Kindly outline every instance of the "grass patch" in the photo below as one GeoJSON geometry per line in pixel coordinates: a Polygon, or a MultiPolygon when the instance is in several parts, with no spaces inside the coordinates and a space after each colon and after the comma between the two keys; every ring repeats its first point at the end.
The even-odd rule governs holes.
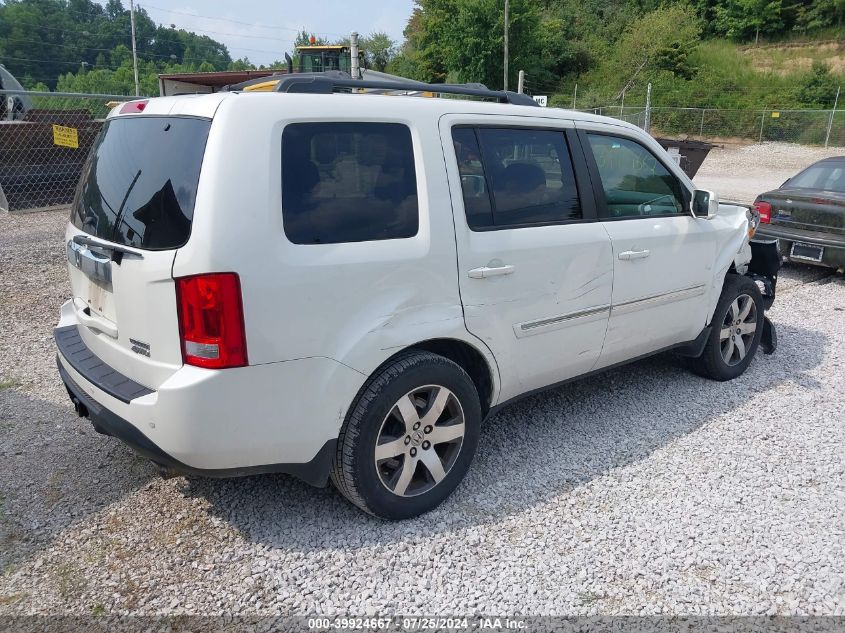
{"type": "Polygon", "coordinates": [[[94,617],[101,617],[106,615],[106,610],[103,604],[97,603],[91,608],[91,615],[94,617]]]}
{"type": "Polygon", "coordinates": [[[580,592],[578,595],[578,599],[581,605],[589,605],[593,604],[599,600],[601,596],[595,593],[590,591],[580,592]]]}
{"type": "Polygon", "coordinates": [[[79,596],[84,588],[86,584],[85,580],[78,570],[69,564],[63,564],[56,567],[55,574],[59,594],[63,600],[69,601],[79,596]]]}
{"type": "Polygon", "coordinates": [[[51,475],[47,483],[44,494],[47,500],[55,504],[63,498],[63,493],[61,487],[61,483],[62,475],[61,471],[54,471],[51,475]]]}
{"type": "Polygon", "coordinates": [[[0,390],[3,390],[15,388],[21,386],[21,383],[15,379],[11,378],[0,378],[0,390]]]}
{"type": "Polygon", "coordinates": [[[7,596],[0,595],[0,605],[6,605],[13,604],[25,598],[25,594],[11,594],[7,596]]]}

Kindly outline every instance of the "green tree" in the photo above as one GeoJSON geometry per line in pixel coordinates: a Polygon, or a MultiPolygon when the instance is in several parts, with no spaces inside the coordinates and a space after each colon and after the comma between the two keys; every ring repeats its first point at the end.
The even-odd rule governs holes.
{"type": "Polygon", "coordinates": [[[832,26],[841,27],[845,22],[845,0],[810,0],[804,2],[798,9],[797,24],[797,28],[804,30],[812,30],[824,28],[832,26]]]}
{"type": "Polygon", "coordinates": [[[297,33],[294,42],[294,47],[313,45],[327,45],[329,41],[313,33],[309,32],[303,28],[302,30],[297,33]],[[311,41],[312,37],[314,40],[313,44],[311,41]]]}
{"type": "Polygon", "coordinates": [[[695,47],[700,33],[701,25],[692,8],[684,5],[676,5],[658,9],[644,15],[629,26],[624,32],[615,47],[615,52],[610,64],[612,75],[623,81],[620,92],[626,92],[655,72],[666,71],[685,79],[690,78],[694,72],[689,61],[689,54],[695,47]]]}
{"type": "Polygon", "coordinates": [[[256,69],[255,65],[251,63],[247,57],[242,57],[244,58],[234,60],[228,65],[228,70],[233,71],[237,71],[254,70],[256,69]]]}
{"type": "Polygon", "coordinates": [[[806,106],[825,108],[830,108],[833,104],[838,88],[842,82],[842,78],[834,76],[827,65],[818,61],[813,63],[811,70],[806,74],[796,91],[796,95],[800,102],[806,106]]]}
{"type": "MultiPolygon", "coordinates": [[[[406,29],[407,46],[403,52],[404,56],[413,60],[416,78],[438,82],[453,77],[458,81],[479,81],[491,87],[502,87],[504,17],[502,0],[417,0],[417,6],[406,29]]],[[[510,70],[509,85],[514,85],[518,70],[537,71],[540,59],[540,37],[541,9],[536,2],[529,0],[510,0],[510,70]]]]}
{"type": "Polygon", "coordinates": [[[785,28],[785,0],[727,0],[716,5],[714,9],[715,18],[714,25],[715,32],[734,39],[745,40],[755,38],[759,35],[770,35],[782,32],[785,28]]]}
{"type": "Polygon", "coordinates": [[[364,38],[359,43],[361,47],[365,52],[368,67],[383,72],[391,62],[396,55],[396,42],[390,38],[386,32],[374,32],[364,38]]]}
{"type": "MultiPolygon", "coordinates": [[[[80,69],[119,71],[131,55],[130,15],[120,0],[110,0],[105,6],[91,0],[0,0],[0,60],[13,75],[30,78],[33,82],[39,81],[55,89],[60,75],[78,75],[80,69]]],[[[172,64],[183,64],[187,53],[190,57],[187,62],[197,67],[205,61],[218,70],[226,69],[231,60],[226,47],[213,39],[171,27],[157,26],[142,8],[136,8],[136,26],[138,55],[142,64],[149,62],[160,72],[172,64]]]]}

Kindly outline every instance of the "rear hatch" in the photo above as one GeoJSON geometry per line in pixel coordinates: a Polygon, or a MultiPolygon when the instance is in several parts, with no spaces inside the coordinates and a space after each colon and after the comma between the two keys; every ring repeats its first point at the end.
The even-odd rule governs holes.
{"type": "Polygon", "coordinates": [[[174,282],[171,271],[177,249],[185,244],[190,237],[201,164],[211,123],[209,119],[180,116],[154,116],[132,115],[109,119],[90,154],[73,204],[66,239],[73,301],[81,336],[92,352],[114,369],[146,387],[156,390],[182,363],[174,282]]]}

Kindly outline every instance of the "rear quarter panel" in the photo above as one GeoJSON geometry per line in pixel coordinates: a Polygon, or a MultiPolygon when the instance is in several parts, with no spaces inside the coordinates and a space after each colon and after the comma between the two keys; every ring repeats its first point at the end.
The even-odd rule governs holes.
{"type": "MultiPolygon", "coordinates": [[[[191,239],[176,255],[173,272],[176,277],[207,272],[235,271],[241,276],[247,344],[250,366],[318,357],[328,358],[360,373],[360,385],[384,361],[403,348],[431,338],[453,338],[467,341],[484,354],[492,368],[496,366],[488,350],[465,330],[457,281],[456,247],[449,194],[435,115],[403,114],[391,97],[285,95],[256,93],[229,99],[220,104],[209,137],[191,239]],[[410,126],[414,148],[419,208],[419,231],[413,238],[338,244],[301,245],[290,242],[285,236],[282,211],[281,162],[283,128],[292,122],[394,121],[410,126]],[[384,106],[372,107],[383,99],[384,106]]],[[[324,394],[351,403],[354,394],[324,394]]]]}

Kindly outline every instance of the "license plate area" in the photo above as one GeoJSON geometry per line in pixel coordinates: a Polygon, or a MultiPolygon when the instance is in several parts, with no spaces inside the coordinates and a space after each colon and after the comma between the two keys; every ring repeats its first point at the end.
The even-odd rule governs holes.
{"type": "Polygon", "coordinates": [[[113,298],[112,265],[111,259],[108,255],[89,249],[85,244],[78,244],[70,240],[67,245],[67,259],[71,266],[71,282],[75,298],[82,302],[92,312],[112,322],[116,321],[113,298]]]}
{"type": "Polygon", "coordinates": [[[809,261],[818,263],[822,261],[824,251],[824,247],[815,245],[798,242],[794,242],[791,247],[790,258],[798,260],[809,261]]]}

